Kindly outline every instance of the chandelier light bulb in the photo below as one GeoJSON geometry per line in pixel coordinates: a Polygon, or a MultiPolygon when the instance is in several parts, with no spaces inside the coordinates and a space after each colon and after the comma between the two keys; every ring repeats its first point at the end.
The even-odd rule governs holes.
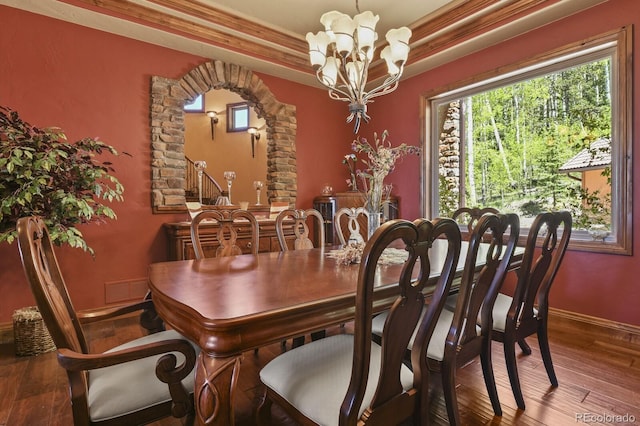
{"type": "Polygon", "coordinates": [[[310,32],[305,36],[309,46],[310,61],[316,72],[316,77],[329,91],[329,96],[333,99],[349,102],[349,115],[346,123],[354,122],[354,133],[358,132],[361,121],[367,122],[371,119],[367,114],[366,105],[372,98],[389,93],[396,89],[409,53],[409,41],[412,31],[406,27],[389,30],[386,35],[387,46],[382,49],[380,57],[387,65],[388,75],[381,84],[367,91],[368,69],[374,58],[378,36],[375,29],[380,17],[369,11],[359,13],[352,18],[348,15],[338,11],[330,11],[321,16],[320,21],[326,30],[314,34],[310,32]]]}

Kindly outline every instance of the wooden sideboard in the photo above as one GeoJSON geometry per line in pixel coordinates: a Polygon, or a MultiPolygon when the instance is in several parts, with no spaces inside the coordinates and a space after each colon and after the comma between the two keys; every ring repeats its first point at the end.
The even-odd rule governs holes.
{"type": "MultiPolygon", "coordinates": [[[[334,228],[333,219],[335,214],[339,209],[344,208],[360,207],[363,206],[365,199],[364,193],[358,192],[344,192],[329,196],[321,196],[315,197],[313,203],[314,209],[318,210],[324,218],[325,234],[325,240],[327,245],[340,244],[334,228]]],[[[385,204],[382,214],[384,221],[398,218],[398,198],[391,195],[389,203],[385,204]]],[[[367,224],[363,222],[360,225],[360,230],[366,240],[367,224]]]]}
{"type": "MultiPolygon", "coordinates": [[[[194,259],[195,257],[190,234],[190,222],[176,222],[174,223],[165,223],[164,227],[168,240],[167,250],[168,260],[179,260],[194,259]]],[[[278,241],[275,229],[275,219],[258,218],[259,230],[259,252],[280,251],[280,247],[278,241]]],[[[215,223],[202,223],[200,227],[201,242],[206,255],[214,258],[216,249],[219,245],[216,236],[219,226],[215,223]]],[[[235,228],[238,234],[237,240],[238,246],[242,249],[243,253],[251,253],[251,231],[249,225],[239,225],[235,228]]],[[[293,241],[295,237],[292,224],[285,221],[284,227],[285,235],[288,241],[293,241]]]]}

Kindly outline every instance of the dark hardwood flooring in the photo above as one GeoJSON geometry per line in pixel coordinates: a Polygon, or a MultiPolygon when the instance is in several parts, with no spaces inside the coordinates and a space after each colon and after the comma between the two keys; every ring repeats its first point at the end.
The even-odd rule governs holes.
{"type": "MultiPolygon", "coordinates": [[[[550,387],[535,339],[529,338],[534,353],[530,356],[519,355],[520,375],[527,408],[523,411],[518,410],[512,395],[500,344],[493,344],[493,361],[503,412],[503,417],[494,417],[484,384],[479,361],[475,361],[458,370],[457,376],[459,405],[463,425],[513,425],[640,424],[640,344],[637,336],[631,335],[613,338],[607,333],[591,327],[576,328],[575,322],[557,320],[550,331],[552,354],[560,386],[554,389],[550,387]]],[[[16,357],[11,343],[0,344],[0,426],[72,425],[72,419],[68,396],[66,375],[57,363],[54,352],[31,357],[16,357]]],[[[252,417],[261,389],[258,377],[259,369],[280,351],[280,344],[275,344],[244,355],[236,400],[236,424],[246,426],[254,424],[252,417]]],[[[94,324],[86,328],[93,351],[101,351],[142,333],[134,317],[94,324]]],[[[436,389],[432,394],[431,424],[440,425],[448,424],[442,395],[436,389]]],[[[280,426],[294,424],[278,407],[274,406],[274,424],[280,426]]],[[[160,426],[182,424],[176,419],[167,419],[154,424],[160,426]]],[[[345,329],[338,328],[330,329],[329,334],[349,331],[348,324],[345,329]]]]}

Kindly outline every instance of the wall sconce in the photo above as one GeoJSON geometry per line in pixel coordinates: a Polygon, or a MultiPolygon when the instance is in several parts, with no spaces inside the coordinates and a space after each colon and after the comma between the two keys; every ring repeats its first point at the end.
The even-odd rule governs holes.
{"type": "Polygon", "coordinates": [[[210,117],[211,123],[211,137],[213,141],[214,139],[214,131],[215,125],[219,122],[218,113],[215,111],[206,111],[206,115],[210,117]]]}
{"type": "Polygon", "coordinates": [[[251,136],[252,156],[254,159],[255,155],[255,141],[260,139],[260,133],[259,133],[257,128],[255,127],[250,127],[246,130],[251,136]]]}

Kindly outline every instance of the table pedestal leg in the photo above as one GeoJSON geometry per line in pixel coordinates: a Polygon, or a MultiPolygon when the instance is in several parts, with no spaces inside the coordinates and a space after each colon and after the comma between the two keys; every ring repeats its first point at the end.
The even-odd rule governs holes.
{"type": "Polygon", "coordinates": [[[241,356],[222,358],[209,357],[205,352],[201,352],[196,365],[194,400],[198,424],[205,425],[217,425],[232,426],[234,422],[233,402],[240,366],[241,356]]]}

